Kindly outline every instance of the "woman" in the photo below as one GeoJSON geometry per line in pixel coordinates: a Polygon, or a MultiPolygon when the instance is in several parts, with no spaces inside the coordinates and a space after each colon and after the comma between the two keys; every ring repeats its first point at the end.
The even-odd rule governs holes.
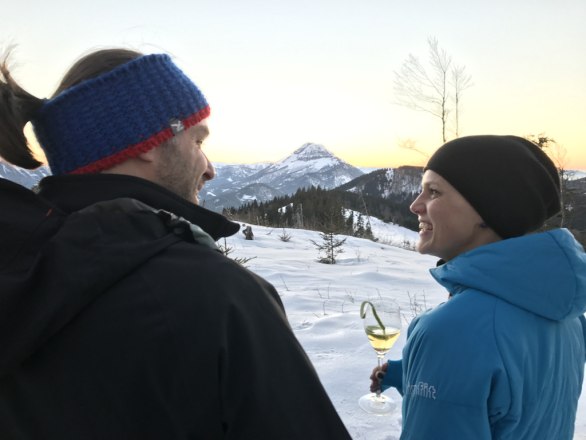
{"type": "Polygon", "coordinates": [[[586,253],[565,228],[536,233],[546,220],[560,211],[560,185],[556,167],[539,147],[525,139],[513,136],[469,136],[445,143],[429,160],[423,176],[421,193],[411,205],[411,211],[418,216],[420,233],[417,251],[442,259],[430,274],[449,291],[449,300],[414,320],[409,327],[402,360],[389,362],[380,370],[373,370],[371,388],[394,386],[403,396],[403,439],[528,439],[572,439],[577,405],[582,386],[585,357],[586,253]]]}

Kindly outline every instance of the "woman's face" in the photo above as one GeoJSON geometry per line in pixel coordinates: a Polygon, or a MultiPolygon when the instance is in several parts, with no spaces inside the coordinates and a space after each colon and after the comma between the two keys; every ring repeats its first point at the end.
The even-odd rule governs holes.
{"type": "Polygon", "coordinates": [[[447,261],[462,253],[483,245],[500,239],[496,233],[484,225],[481,217],[474,209],[454,187],[438,174],[428,169],[423,175],[422,184],[422,191],[411,205],[410,210],[419,217],[419,240],[417,244],[417,249],[420,253],[436,256],[447,261]]]}

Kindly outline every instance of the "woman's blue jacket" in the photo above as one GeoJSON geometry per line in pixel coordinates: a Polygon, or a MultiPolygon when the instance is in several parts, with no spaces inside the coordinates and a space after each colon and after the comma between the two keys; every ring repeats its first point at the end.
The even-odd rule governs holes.
{"type": "Polygon", "coordinates": [[[477,440],[492,439],[505,440],[572,439],[577,405],[582,387],[585,360],[586,252],[567,230],[560,229],[506,240],[476,248],[430,271],[432,276],[449,291],[451,299],[416,319],[410,324],[402,361],[390,361],[382,387],[395,386],[403,396],[403,430],[401,439],[477,440]]]}

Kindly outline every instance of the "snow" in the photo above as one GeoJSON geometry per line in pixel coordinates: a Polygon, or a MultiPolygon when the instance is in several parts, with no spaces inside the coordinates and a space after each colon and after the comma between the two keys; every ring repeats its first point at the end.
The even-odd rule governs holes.
{"type": "MultiPolygon", "coordinates": [[[[253,258],[244,265],[269,281],[277,288],[282,299],[292,328],[314,365],[322,382],[353,439],[360,440],[394,440],[399,438],[401,426],[400,395],[393,389],[384,393],[398,402],[398,409],[390,415],[378,416],[365,413],[358,407],[357,399],[368,391],[370,373],[376,364],[376,357],[364,334],[358,311],[363,300],[380,296],[394,298],[401,304],[405,330],[416,311],[432,307],[445,300],[447,292],[432,279],[427,269],[435,266],[437,259],[382,242],[399,243],[416,239],[416,233],[394,225],[381,222],[371,218],[372,229],[378,242],[348,236],[335,266],[317,263],[318,251],[310,241],[321,242],[318,232],[305,230],[270,228],[252,225],[255,240],[245,240],[241,233],[227,239],[226,244],[232,249],[231,258],[253,258]],[[286,242],[279,238],[290,234],[291,240],[286,242]]],[[[586,396],[580,402],[574,440],[586,440],[586,396]]],[[[386,359],[399,359],[405,342],[404,331],[386,359]]]]}
{"type": "MultiPolygon", "coordinates": [[[[375,238],[377,238],[379,242],[395,246],[414,249],[418,238],[418,232],[416,232],[400,226],[386,223],[377,218],[371,217],[370,218],[371,229],[375,238]]],[[[354,214],[356,219],[358,214],[356,211],[354,214]]]]}
{"type": "MultiPolygon", "coordinates": [[[[284,173],[291,175],[298,173],[306,174],[335,168],[345,163],[334,155],[322,145],[317,144],[307,143],[295,151],[290,155],[284,159],[268,167],[265,171],[266,174],[273,173],[284,173]]],[[[347,178],[343,183],[348,182],[347,178]]],[[[352,167],[350,164],[348,167],[352,167]]]]}
{"type": "Polygon", "coordinates": [[[335,157],[327,157],[313,158],[310,160],[300,158],[295,156],[291,156],[278,164],[274,164],[275,172],[283,172],[290,174],[301,172],[305,173],[312,172],[316,172],[334,167],[340,163],[335,157]]]}
{"type": "Polygon", "coordinates": [[[586,170],[570,170],[568,171],[567,172],[567,176],[569,179],[570,180],[575,180],[579,179],[586,178],[586,170]]]}

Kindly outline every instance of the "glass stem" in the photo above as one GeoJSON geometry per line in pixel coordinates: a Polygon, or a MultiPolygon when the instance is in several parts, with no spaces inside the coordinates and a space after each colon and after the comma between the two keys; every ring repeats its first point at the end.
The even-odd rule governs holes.
{"type": "MultiPolygon", "coordinates": [[[[384,355],[381,355],[377,353],[377,358],[379,370],[382,366],[382,362],[384,355]]],[[[379,398],[382,392],[380,380],[379,381],[379,385],[377,390],[376,391],[376,397],[379,398]]]]}

